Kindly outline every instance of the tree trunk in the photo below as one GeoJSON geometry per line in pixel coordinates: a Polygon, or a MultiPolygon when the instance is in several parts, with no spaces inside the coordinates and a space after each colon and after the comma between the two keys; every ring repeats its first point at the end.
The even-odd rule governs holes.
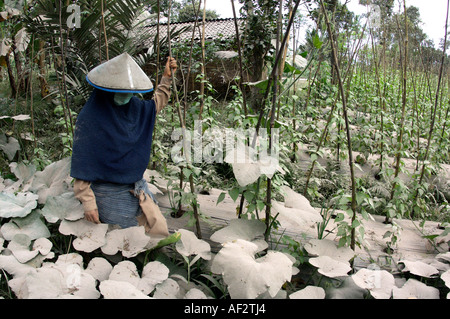
{"type": "Polygon", "coordinates": [[[11,66],[10,57],[10,53],[8,53],[5,57],[5,62],[6,62],[9,79],[10,83],[11,93],[11,97],[15,97],[17,93],[17,89],[16,80],[11,66]]]}
{"type": "Polygon", "coordinates": [[[46,62],[46,56],[44,48],[45,44],[45,41],[41,40],[39,42],[39,54],[38,59],[39,77],[41,96],[43,98],[47,97],[49,93],[49,88],[48,84],[46,80],[46,70],[45,66],[46,62]]]}
{"type": "Polygon", "coordinates": [[[23,65],[19,54],[16,49],[16,45],[14,39],[13,40],[12,46],[11,46],[15,63],[16,67],[17,82],[16,83],[16,93],[19,94],[23,93],[26,91],[25,78],[23,70],[23,65]]]}

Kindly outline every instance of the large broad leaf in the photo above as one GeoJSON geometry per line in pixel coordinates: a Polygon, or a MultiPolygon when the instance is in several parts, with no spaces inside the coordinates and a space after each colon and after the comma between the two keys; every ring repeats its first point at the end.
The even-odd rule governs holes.
{"type": "Polygon", "coordinates": [[[33,192],[37,193],[39,196],[39,203],[44,204],[49,196],[57,196],[64,193],[68,191],[68,185],[67,181],[69,178],[70,166],[71,162],[69,157],[59,161],[51,164],[42,171],[36,173],[30,189],[33,192]]]}
{"type": "Polygon", "coordinates": [[[227,285],[231,298],[238,298],[253,299],[267,291],[271,297],[275,296],[285,282],[290,280],[292,276],[292,267],[293,263],[291,259],[281,252],[270,251],[263,257],[256,259],[255,254],[259,247],[253,243],[244,240],[238,239],[236,241],[225,243],[223,247],[216,256],[213,261],[211,269],[212,272],[223,276],[224,281],[227,285]]]}
{"type": "MultiPolygon", "coordinates": [[[[0,268],[15,278],[19,278],[27,275],[30,271],[35,271],[35,267],[31,266],[27,264],[24,264],[20,263],[12,254],[10,255],[0,255],[0,268]]],[[[12,287],[11,283],[12,281],[13,280],[9,280],[9,284],[11,288],[12,287]]]]}
{"type": "Polygon", "coordinates": [[[129,282],[110,280],[106,280],[101,282],[99,288],[101,293],[105,299],[150,299],[150,297],[141,292],[141,291],[129,282]]]}
{"type": "Polygon", "coordinates": [[[128,260],[124,260],[115,265],[112,270],[109,276],[109,280],[129,282],[130,283],[134,286],[137,287],[139,283],[140,279],[135,263],[132,262],[128,260]]]}
{"type": "Polygon", "coordinates": [[[309,261],[310,264],[318,268],[318,272],[323,275],[330,278],[343,277],[348,276],[348,272],[351,271],[350,263],[336,260],[328,256],[320,256],[318,257],[310,258],[309,261]]]}
{"type": "Polygon", "coordinates": [[[142,278],[140,277],[136,266],[133,262],[126,260],[127,261],[122,261],[115,265],[110,274],[108,280],[127,282],[131,284],[139,290],[146,295],[150,294],[155,288],[159,284],[163,282],[168,278],[169,274],[169,269],[165,265],[160,262],[156,261],[151,262],[146,264],[142,272],[142,278]]]}
{"type": "Polygon", "coordinates": [[[265,241],[258,238],[263,236],[266,229],[266,225],[262,221],[258,220],[253,220],[235,219],[230,221],[229,225],[216,232],[211,235],[210,239],[216,242],[222,243],[231,242],[235,240],[240,239],[251,241],[259,246],[258,252],[259,251],[266,249],[268,245],[265,241]]]}
{"type": "Polygon", "coordinates": [[[116,229],[111,231],[107,233],[106,238],[106,244],[101,247],[102,252],[108,255],[115,255],[119,251],[121,251],[123,256],[129,258],[135,256],[146,249],[146,247],[150,240],[150,237],[145,234],[145,229],[142,225],[123,229],[116,229]]]}
{"type": "MultiPolygon", "coordinates": [[[[308,200],[302,195],[294,191],[290,188],[286,186],[282,186],[282,190],[284,194],[284,204],[275,201],[272,203],[274,210],[282,216],[286,218],[290,221],[301,226],[305,225],[309,226],[322,221],[323,219],[319,212],[314,208],[310,204],[308,200]]],[[[283,221],[280,222],[283,224],[283,221]]]]}
{"type": "Polygon", "coordinates": [[[82,269],[78,264],[59,264],[48,263],[35,271],[28,274],[25,278],[23,285],[21,286],[20,293],[24,298],[33,299],[77,298],[88,299],[95,299],[100,297],[100,293],[96,290],[96,280],[82,269]]]}
{"type": "Polygon", "coordinates": [[[75,198],[74,193],[70,191],[70,192],[65,193],[58,196],[51,196],[47,198],[46,203],[42,210],[42,214],[49,223],[55,223],[59,220],[64,220],[75,221],[80,219],[84,217],[84,210],[82,205],[79,200],[75,198]]]}
{"type": "Polygon", "coordinates": [[[30,38],[26,30],[26,28],[22,28],[17,32],[15,36],[16,52],[24,52],[27,48],[30,41],[30,38]]]}
{"type": "Polygon", "coordinates": [[[351,248],[347,247],[337,247],[337,244],[333,241],[326,239],[311,239],[308,243],[304,245],[305,250],[312,256],[327,256],[339,261],[347,262],[356,255],[351,248]]]}
{"type": "MultiPolygon", "coordinates": [[[[10,42],[11,40],[7,38],[3,38],[0,44],[0,56],[6,56],[10,51],[11,47],[10,42]]],[[[3,12],[0,13],[1,15],[3,12]]]]}
{"type": "Polygon", "coordinates": [[[208,299],[204,292],[199,289],[195,288],[192,288],[185,294],[184,299],[208,299]]]}
{"type": "Polygon", "coordinates": [[[24,234],[29,236],[32,240],[37,239],[42,237],[46,238],[50,237],[50,233],[46,225],[41,219],[41,215],[39,211],[35,211],[24,218],[13,218],[7,223],[1,226],[1,232],[3,236],[6,240],[11,240],[17,234],[24,234]]]}
{"type": "Polygon", "coordinates": [[[281,189],[282,190],[284,194],[285,206],[287,207],[300,209],[313,213],[317,213],[317,211],[311,206],[309,201],[302,195],[296,192],[289,187],[287,186],[282,186],[281,189]]]}
{"type": "Polygon", "coordinates": [[[16,234],[13,238],[8,244],[8,248],[16,258],[19,262],[24,263],[28,262],[39,254],[39,250],[31,250],[31,239],[27,235],[21,234],[16,234]]]}
{"type": "Polygon", "coordinates": [[[20,145],[17,139],[16,139],[12,137],[7,138],[5,134],[0,134],[0,148],[7,156],[10,161],[13,160],[14,156],[15,156],[16,152],[20,150],[20,145]]]}
{"type": "Polygon", "coordinates": [[[26,263],[32,266],[39,267],[44,259],[50,259],[54,258],[54,254],[51,250],[52,244],[48,239],[44,238],[38,238],[32,245],[32,241],[28,235],[22,234],[16,234],[13,238],[8,245],[8,248],[12,253],[17,260],[22,263],[26,263]]]}
{"type": "Polygon", "coordinates": [[[395,287],[393,289],[393,299],[439,299],[439,291],[437,288],[429,286],[415,279],[411,278],[406,281],[406,282],[401,288],[395,287]]]}
{"type": "Polygon", "coordinates": [[[142,274],[141,280],[139,282],[138,287],[143,293],[148,294],[154,290],[156,286],[164,281],[168,278],[169,274],[169,269],[165,265],[158,261],[153,261],[146,264],[143,269],[142,274]]]}
{"type": "Polygon", "coordinates": [[[254,156],[252,154],[248,154],[248,152],[255,152],[251,149],[244,147],[243,149],[237,148],[230,152],[227,153],[224,161],[232,165],[234,175],[240,186],[244,187],[249,184],[254,183],[262,174],[260,169],[260,165],[255,161],[253,159],[254,156]]]}
{"type": "Polygon", "coordinates": [[[368,290],[373,297],[377,299],[388,299],[391,297],[393,288],[395,287],[395,280],[393,275],[385,270],[371,269],[361,268],[356,274],[352,275],[353,280],[357,286],[368,290]]]}
{"type": "Polygon", "coordinates": [[[325,299],[326,294],[324,289],[321,287],[312,286],[308,286],[290,295],[289,294],[289,299],[325,299]]]}
{"type": "Polygon", "coordinates": [[[156,288],[154,295],[153,293],[153,298],[158,299],[177,299],[181,298],[182,293],[179,284],[174,280],[170,278],[169,278],[163,282],[162,283],[157,285],[156,288]]]}
{"type": "Polygon", "coordinates": [[[236,179],[241,187],[254,183],[261,175],[265,175],[271,179],[276,171],[284,173],[279,164],[278,158],[275,156],[270,156],[261,152],[259,155],[254,148],[239,145],[234,149],[230,149],[225,156],[225,162],[232,165],[234,175],[236,179]]]}
{"type": "Polygon", "coordinates": [[[31,211],[37,207],[38,196],[32,193],[27,192],[23,193],[19,193],[16,195],[8,193],[0,193],[0,217],[4,218],[17,217],[24,217],[31,213],[31,211]]]}
{"type": "Polygon", "coordinates": [[[14,162],[9,165],[12,173],[14,173],[14,174],[21,183],[25,183],[31,179],[35,173],[36,172],[36,168],[34,164],[27,165],[23,163],[18,163],[14,162]]]}
{"type": "Polygon", "coordinates": [[[401,263],[405,265],[405,268],[401,271],[405,272],[409,272],[416,275],[423,277],[430,278],[435,277],[439,274],[439,270],[432,266],[421,261],[414,261],[402,260],[398,262],[401,263]]]}
{"type": "Polygon", "coordinates": [[[75,235],[77,238],[73,241],[73,245],[76,250],[81,251],[87,252],[91,252],[98,248],[102,247],[106,242],[106,233],[108,229],[108,224],[95,224],[84,219],[80,219],[80,220],[72,222],[71,221],[63,220],[60,225],[59,228],[60,233],[67,235],[75,235]]]}
{"type": "Polygon", "coordinates": [[[192,255],[196,256],[192,262],[193,264],[198,258],[202,258],[206,260],[210,260],[211,256],[210,245],[206,242],[197,238],[197,237],[193,232],[183,229],[179,229],[178,231],[181,235],[181,239],[176,244],[176,249],[182,256],[188,257],[192,255]]]}
{"type": "Polygon", "coordinates": [[[111,272],[113,268],[111,264],[104,258],[100,257],[94,257],[94,258],[90,260],[88,266],[87,266],[85,271],[95,278],[97,280],[100,282],[108,279],[111,272]]]}

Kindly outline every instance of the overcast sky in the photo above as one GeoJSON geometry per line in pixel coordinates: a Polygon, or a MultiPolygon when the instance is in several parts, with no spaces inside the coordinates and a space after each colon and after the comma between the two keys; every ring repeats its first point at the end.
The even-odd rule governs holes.
{"type": "MultiPolygon", "coordinates": [[[[447,0],[406,0],[406,5],[409,6],[413,5],[419,8],[422,22],[422,28],[427,35],[435,42],[435,46],[439,44],[439,39],[443,38],[445,33],[445,29],[446,10],[447,0]]],[[[206,7],[209,9],[214,10],[223,18],[228,18],[233,17],[232,9],[230,0],[206,0],[206,7]]],[[[366,8],[358,4],[360,0],[350,0],[349,9],[359,14],[366,12],[366,8]]],[[[236,11],[238,15],[238,9],[240,6],[239,2],[235,0],[236,11]]],[[[395,10],[398,10],[398,0],[396,0],[395,10]]]]}

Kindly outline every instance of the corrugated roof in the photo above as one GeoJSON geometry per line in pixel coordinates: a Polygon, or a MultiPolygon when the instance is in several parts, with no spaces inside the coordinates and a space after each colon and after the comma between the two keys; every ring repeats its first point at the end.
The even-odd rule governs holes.
{"type": "MultiPolygon", "coordinates": [[[[227,39],[234,38],[236,34],[234,19],[232,18],[223,19],[205,20],[205,39],[227,39]]],[[[174,33],[174,27],[176,31],[183,31],[176,37],[171,39],[177,41],[192,40],[192,29],[195,25],[195,21],[187,21],[185,22],[181,22],[171,23],[171,32],[174,33]]],[[[147,44],[151,44],[157,33],[157,24],[145,26],[145,32],[148,36],[145,37],[149,40],[147,44]]],[[[198,42],[201,38],[202,26],[202,20],[198,20],[194,38],[198,42]]],[[[160,36],[163,37],[167,35],[167,23],[160,23],[160,36]]],[[[239,18],[237,20],[241,35],[245,24],[245,19],[239,18]]]]}

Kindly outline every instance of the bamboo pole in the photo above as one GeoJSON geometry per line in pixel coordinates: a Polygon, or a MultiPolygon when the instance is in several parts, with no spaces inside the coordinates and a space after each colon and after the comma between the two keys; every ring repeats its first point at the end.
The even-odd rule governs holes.
{"type": "MultiPolygon", "coordinates": [[[[269,140],[268,155],[271,156],[272,148],[272,131],[274,127],[276,107],[277,107],[277,96],[279,88],[280,65],[280,61],[276,61],[278,62],[274,66],[274,70],[276,70],[275,79],[273,84],[272,107],[270,115],[270,121],[269,132],[268,136],[269,140]]],[[[266,203],[266,212],[265,221],[266,225],[265,240],[268,241],[270,232],[271,201],[272,193],[272,179],[267,177],[266,203]]],[[[277,25],[277,31],[276,50],[277,56],[282,55],[282,49],[280,49],[280,40],[282,19],[283,1],[284,0],[280,0],[279,9],[279,13],[277,25]]],[[[285,36],[289,39],[290,32],[289,30],[285,36]]],[[[286,41],[283,42],[286,44],[286,41]]],[[[266,89],[269,90],[269,87],[266,89]]]]}
{"type": "Polygon", "coordinates": [[[206,9],[206,0],[204,0],[203,14],[202,23],[202,35],[201,42],[202,62],[201,67],[202,77],[200,85],[200,105],[199,118],[200,122],[202,119],[202,115],[204,107],[204,100],[205,102],[204,96],[205,92],[206,70],[205,65],[206,61],[205,52],[205,31],[206,9]]]}
{"type": "Polygon", "coordinates": [[[157,52],[156,69],[156,77],[155,81],[156,83],[155,87],[157,87],[159,83],[159,79],[160,59],[160,0],[157,0],[157,37],[156,41],[157,49],[156,47],[157,52]]]}
{"type": "MultiPolygon", "coordinates": [[[[405,28],[405,38],[404,42],[405,46],[404,52],[403,71],[402,70],[403,75],[402,88],[403,86],[402,99],[402,113],[400,123],[400,131],[397,148],[395,170],[394,176],[394,180],[391,191],[390,200],[394,199],[396,184],[397,186],[396,178],[398,177],[399,173],[401,157],[401,153],[403,140],[404,127],[406,106],[407,100],[407,86],[408,48],[408,29],[406,5],[406,0],[403,1],[405,20],[404,18],[405,28]]],[[[390,219],[387,214],[384,223],[390,223],[390,219]]]]}
{"type": "MultiPolygon", "coordinates": [[[[276,57],[269,83],[266,90],[265,97],[263,100],[265,102],[270,90],[272,81],[274,83],[273,88],[273,94],[271,111],[270,116],[270,122],[268,135],[269,141],[268,155],[270,156],[273,147],[272,130],[274,127],[277,96],[278,80],[277,82],[279,68],[279,64],[284,50],[279,50],[276,57]]],[[[267,181],[266,202],[266,227],[265,238],[267,241],[270,233],[270,229],[271,221],[270,223],[271,209],[272,183],[272,179],[268,177],[267,181]]],[[[287,43],[287,38],[289,37],[292,24],[300,2],[300,0],[297,0],[295,7],[292,12],[292,15],[290,19],[282,42],[280,47],[283,48],[287,43]]],[[[259,117],[255,135],[254,144],[256,140],[256,134],[258,134],[259,127],[261,123],[262,117],[262,113],[265,111],[263,106],[259,117]]],[[[280,11],[282,11],[282,0],[280,3],[280,11]]]]}
{"type": "Polygon", "coordinates": [[[193,30],[192,31],[191,44],[190,48],[188,66],[185,84],[184,85],[184,101],[183,114],[184,122],[186,119],[187,101],[188,96],[187,92],[189,85],[190,78],[192,65],[193,47],[194,45],[195,34],[197,26],[198,15],[200,11],[201,5],[201,1],[198,2],[198,7],[196,11],[195,6],[195,0],[192,0],[192,4],[194,11],[195,16],[196,18],[194,22],[193,30]]]}
{"type": "MultiPolygon", "coordinates": [[[[256,142],[257,135],[262,122],[262,118],[265,112],[265,104],[267,100],[269,93],[276,76],[278,70],[278,66],[281,56],[281,50],[276,56],[275,63],[274,61],[274,66],[268,79],[267,90],[266,88],[265,94],[262,101],[262,105],[261,109],[256,126],[256,133],[252,145],[254,146],[256,142]]],[[[293,21],[300,2],[300,0],[297,0],[296,4],[294,8],[292,16],[288,23],[286,33],[281,44],[282,48],[286,44],[293,21]]]]}
{"type": "Polygon", "coordinates": [[[242,93],[243,99],[243,104],[244,114],[246,118],[248,114],[247,111],[247,103],[245,90],[243,86],[244,77],[243,73],[242,52],[240,40],[239,26],[238,26],[236,13],[234,4],[234,0],[229,0],[231,1],[233,14],[236,33],[236,39],[238,48],[239,60],[239,65],[240,75],[239,86],[242,93]]]}
{"type": "Polygon", "coordinates": [[[31,44],[32,48],[31,52],[30,67],[30,79],[29,84],[30,82],[30,104],[31,124],[32,131],[33,137],[34,147],[36,150],[37,146],[37,139],[35,133],[34,113],[33,96],[33,71],[34,51],[34,34],[32,37],[31,44]]]}
{"type": "MultiPolygon", "coordinates": [[[[172,74],[172,84],[175,97],[176,101],[175,101],[177,108],[177,112],[182,130],[183,136],[183,146],[184,152],[186,159],[186,164],[190,163],[190,159],[188,158],[187,147],[186,128],[181,109],[180,102],[176,85],[176,74],[172,74]]],[[[197,237],[201,239],[202,235],[199,220],[199,216],[197,204],[196,200],[192,202],[192,206],[194,214],[194,217],[196,221],[196,225],[197,237]]],[[[169,52],[169,56],[172,57],[171,36],[170,28],[171,18],[170,14],[172,5],[172,0],[169,0],[168,18],[167,27],[169,52]]],[[[195,188],[193,180],[193,176],[191,173],[189,176],[190,190],[192,194],[195,194],[195,188]]]]}
{"type": "MultiPolygon", "coordinates": [[[[345,122],[345,126],[347,138],[348,148],[349,163],[351,179],[351,183],[352,197],[351,206],[353,214],[351,218],[352,225],[356,218],[356,186],[354,170],[354,166],[352,149],[351,136],[349,122],[348,118],[347,109],[346,97],[338,63],[337,52],[334,41],[334,35],[332,31],[331,26],[326,9],[324,5],[323,0],[319,0],[323,11],[326,24],[330,39],[332,54],[334,60],[334,64],[340,92],[342,101],[343,110],[343,114],[345,122]]],[[[355,229],[356,228],[352,227],[351,234],[351,241],[350,246],[352,250],[355,250],[355,229]]]]}

